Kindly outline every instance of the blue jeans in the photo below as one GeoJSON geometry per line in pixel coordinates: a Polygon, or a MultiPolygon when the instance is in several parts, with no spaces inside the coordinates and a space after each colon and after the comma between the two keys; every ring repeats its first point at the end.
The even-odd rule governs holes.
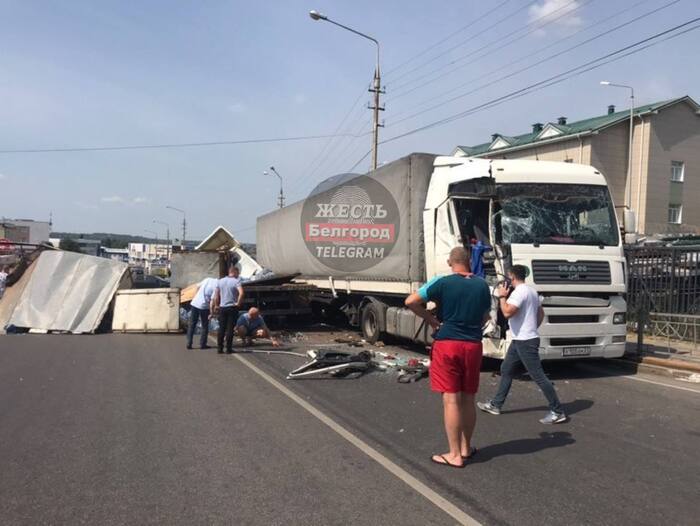
{"type": "Polygon", "coordinates": [[[198,321],[202,321],[201,322],[200,347],[207,347],[207,342],[209,327],[209,309],[201,309],[191,306],[190,309],[190,314],[187,335],[187,346],[191,348],[194,335],[198,321]]]}
{"type": "Polygon", "coordinates": [[[492,405],[502,408],[511,387],[513,377],[517,370],[519,364],[521,363],[546,397],[550,410],[559,413],[563,412],[561,405],[553,385],[544,373],[539,355],[539,338],[525,340],[513,340],[501,365],[501,378],[497,393],[491,401],[492,405]]]}

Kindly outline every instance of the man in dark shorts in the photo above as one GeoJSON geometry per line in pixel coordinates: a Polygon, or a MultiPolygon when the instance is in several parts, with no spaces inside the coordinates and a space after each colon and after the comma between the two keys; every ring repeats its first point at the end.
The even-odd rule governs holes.
{"type": "Polygon", "coordinates": [[[405,305],[432,326],[436,330],[431,355],[430,376],[431,390],[442,393],[444,413],[444,423],[450,451],[441,455],[435,455],[430,459],[435,463],[451,467],[462,468],[469,457],[477,450],[470,445],[476,421],[475,396],[478,389],[482,354],[482,328],[489,316],[491,297],[487,283],[470,272],[469,252],[464,247],[457,247],[451,250],[448,261],[453,274],[434,278],[406,299],[405,305]],[[433,301],[437,306],[437,315],[431,314],[424,305],[433,301]]]}

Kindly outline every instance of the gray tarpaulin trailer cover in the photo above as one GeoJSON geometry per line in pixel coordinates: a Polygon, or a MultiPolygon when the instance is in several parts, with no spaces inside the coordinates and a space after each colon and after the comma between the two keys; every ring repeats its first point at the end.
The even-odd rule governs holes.
{"type": "Polygon", "coordinates": [[[259,263],[279,274],[300,274],[304,277],[339,278],[350,276],[356,279],[391,281],[425,281],[422,217],[435,155],[415,153],[400,159],[367,174],[348,178],[335,185],[322,184],[307,199],[257,218],[257,254],[259,263]]]}
{"type": "Polygon", "coordinates": [[[127,264],[103,258],[69,252],[49,250],[42,253],[36,262],[30,278],[12,314],[8,323],[17,327],[51,331],[62,331],[74,333],[92,333],[98,328],[120,284],[126,284],[128,280],[127,264]]]}

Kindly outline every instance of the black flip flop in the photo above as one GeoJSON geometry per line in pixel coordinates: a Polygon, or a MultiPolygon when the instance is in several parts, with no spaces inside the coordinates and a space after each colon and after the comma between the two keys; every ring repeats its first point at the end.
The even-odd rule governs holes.
{"type": "Polygon", "coordinates": [[[451,463],[442,455],[435,455],[433,456],[437,456],[443,460],[445,462],[442,462],[435,460],[432,456],[430,460],[434,463],[442,466],[460,469],[465,467],[464,463],[457,465],[451,463]]]}
{"type": "Polygon", "coordinates": [[[469,454],[466,456],[462,456],[462,458],[465,462],[466,461],[470,459],[475,455],[477,454],[478,450],[476,447],[471,447],[469,450],[469,454]]]}

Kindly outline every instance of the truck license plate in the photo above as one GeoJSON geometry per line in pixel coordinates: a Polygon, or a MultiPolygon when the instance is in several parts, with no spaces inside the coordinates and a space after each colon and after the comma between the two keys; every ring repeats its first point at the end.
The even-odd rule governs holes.
{"type": "Polygon", "coordinates": [[[590,347],[563,347],[563,356],[587,356],[591,354],[591,350],[590,347]]]}

